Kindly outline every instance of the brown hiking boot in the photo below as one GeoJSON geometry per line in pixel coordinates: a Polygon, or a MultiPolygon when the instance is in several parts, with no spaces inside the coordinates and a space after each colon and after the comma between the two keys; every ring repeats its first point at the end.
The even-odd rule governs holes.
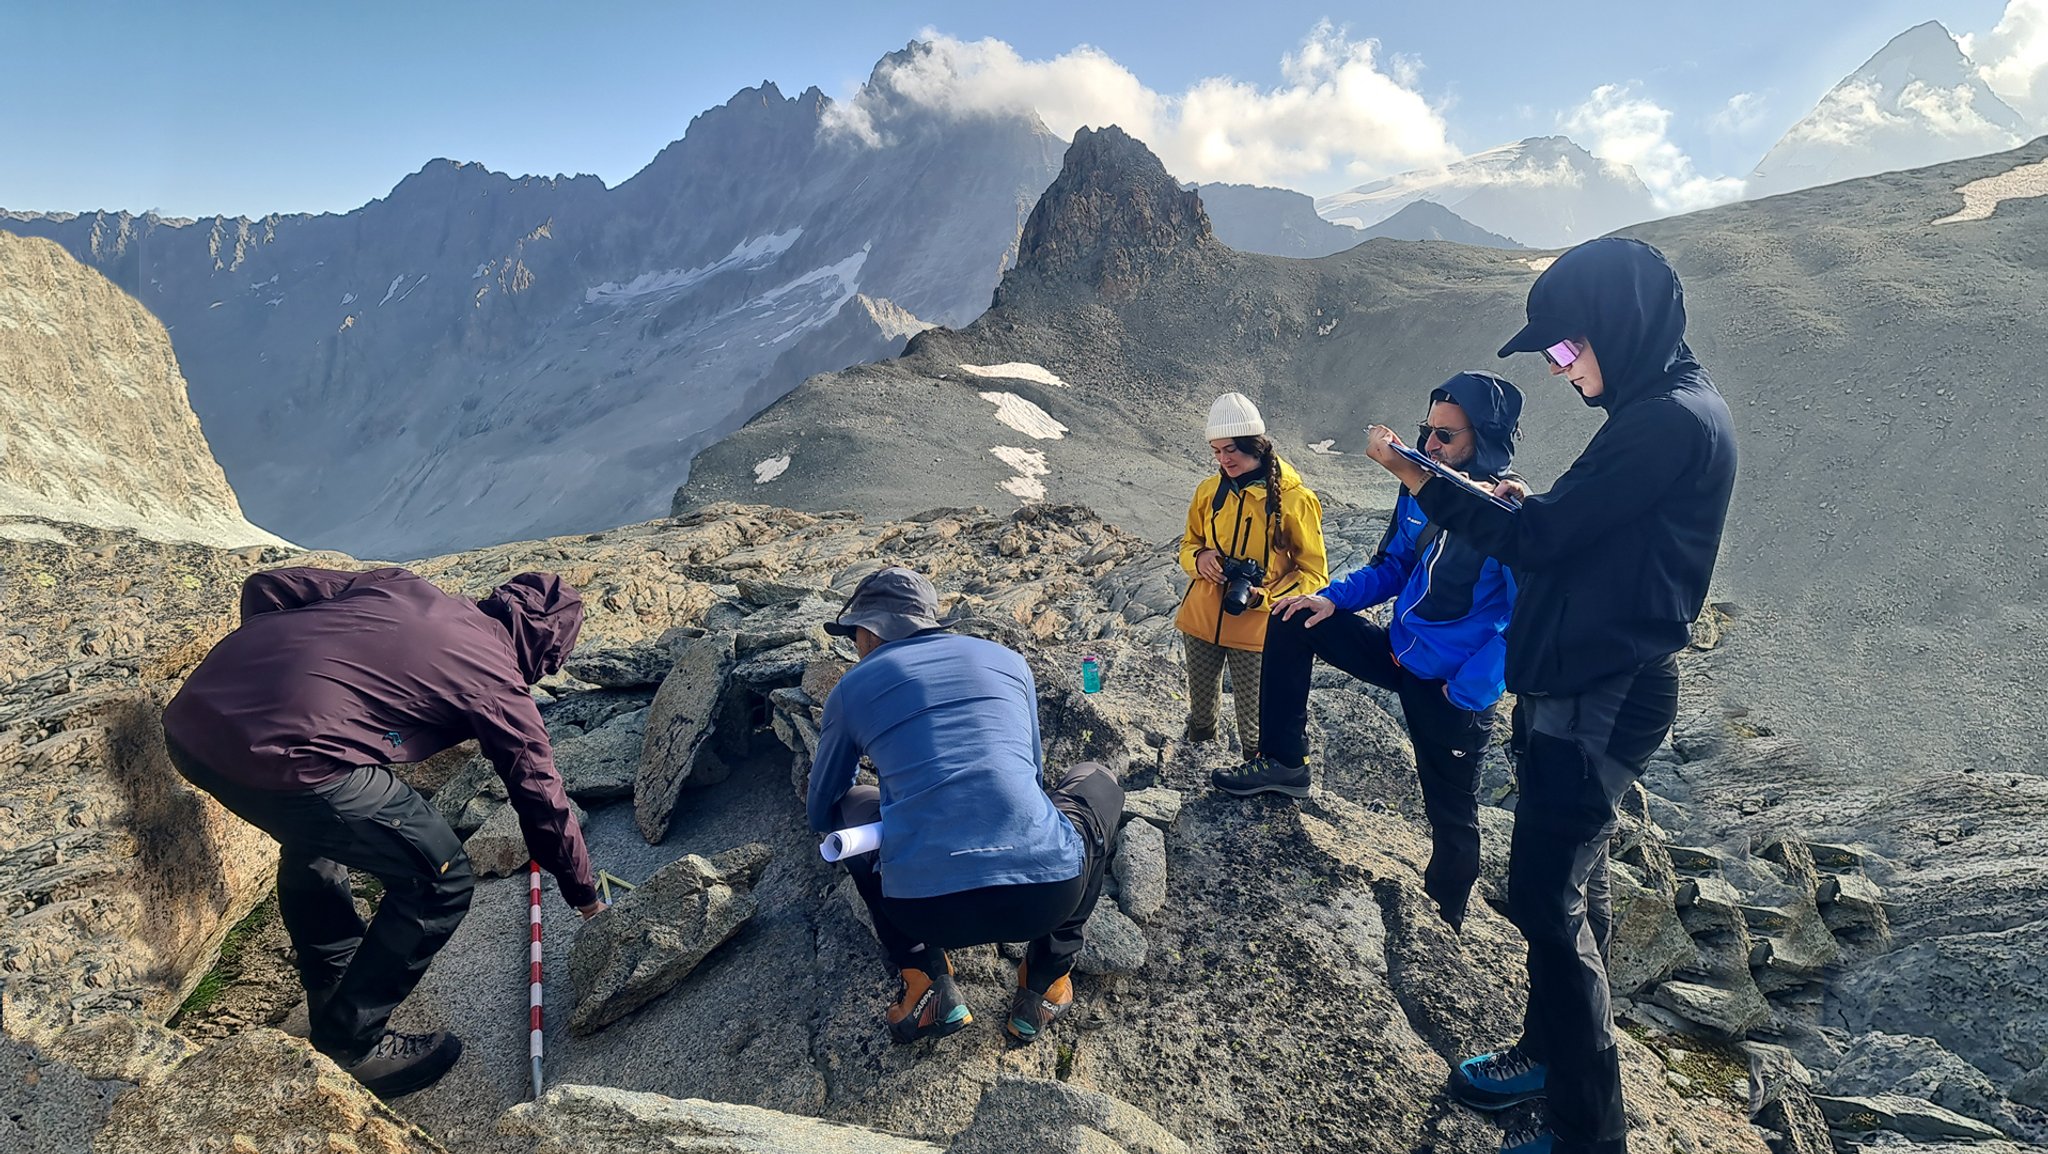
{"type": "Polygon", "coordinates": [[[457,1061],[463,1049],[460,1039],[445,1030],[416,1035],[386,1030],[372,1051],[357,1062],[343,1066],[344,1070],[379,1098],[390,1099],[421,1090],[437,1082],[457,1061]]]}
{"type": "Polygon", "coordinates": [[[926,1037],[943,1037],[959,1031],[972,1022],[971,1012],[960,996],[950,972],[933,977],[920,969],[906,968],[900,971],[904,986],[902,998],[889,1008],[886,1015],[892,1039],[900,1045],[926,1037]]]}
{"type": "Polygon", "coordinates": [[[1051,983],[1047,991],[1041,994],[1029,988],[1026,978],[1026,967],[1020,964],[1018,977],[1019,987],[1014,996],[1005,1030],[1018,1044],[1028,1044],[1034,1041],[1061,1015],[1073,1004],[1073,989],[1070,976],[1063,976],[1051,983]]]}

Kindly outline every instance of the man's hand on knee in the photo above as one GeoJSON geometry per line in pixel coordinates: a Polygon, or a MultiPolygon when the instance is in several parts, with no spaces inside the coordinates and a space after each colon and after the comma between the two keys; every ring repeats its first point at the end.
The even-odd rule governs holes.
{"type": "Polygon", "coordinates": [[[1334,603],[1328,598],[1318,595],[1296,595],[1278,599],[1271,607],[1271,614],[1292,624],[1295,614],[1306,611],[1308,616],[1299,623],[1305,628],[1311,628],[1335,613],[1334,603]]]}

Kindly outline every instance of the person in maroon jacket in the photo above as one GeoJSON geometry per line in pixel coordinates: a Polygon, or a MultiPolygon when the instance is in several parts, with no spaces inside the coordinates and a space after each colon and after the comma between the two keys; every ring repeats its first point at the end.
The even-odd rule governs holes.
{"type": "Polygon", "coordinates": [[[475,880],[459,838],[431,806],[387,767],[421,760],[472,737],[503,778],[531,853],[557,879],[563,897],[587,918],[601,911],[590,862],[529,686],[560,668],[581,632],[583,600],[552,573],[520,573],[479,602],[453,596],[403,568],[354,573],[297,567],[253,574],[241,588],[241,625],[212,649],[166,708],[163,720],[168,753],[182,776],[279,842],[278,901],[308,997],[311,1042],[381,1097],[410,1093],[437,1081],[461,1055],[461,1041],[450,1033],[403,1034],[386,1024],[465,916],[475,880]],[[356,913],[348,881],[349,867],[370,873],[385,885],[381,904],[367,928],[356,913]]]}

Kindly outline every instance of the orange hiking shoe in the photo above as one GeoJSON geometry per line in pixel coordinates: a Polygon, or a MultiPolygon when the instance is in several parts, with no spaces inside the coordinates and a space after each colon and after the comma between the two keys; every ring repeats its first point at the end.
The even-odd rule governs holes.
{"type": "Polygon", "coordinates": [[[1028,987],[1025,966],[1020,965],[1018,976],[1019,987],[1014,996],[1005,1028],[1007,1033],[1020,1044],[1032,1043],[1062,1014],[1073,1004],[1073,989],[1070,975],[1055,980],[1042,995],[1028,987]]]}
{"type": "Polygon", "coordinates": [[[927,1037],[944,1037],[965,1028],[972,1020],[971,1012],[961,998],[950,972],[933,977],[921,969],[907,968],[900,971],[905,986],[901,999],[889,1008],[886,1016],[894,1042],[905,1044],[927,1037]]]}

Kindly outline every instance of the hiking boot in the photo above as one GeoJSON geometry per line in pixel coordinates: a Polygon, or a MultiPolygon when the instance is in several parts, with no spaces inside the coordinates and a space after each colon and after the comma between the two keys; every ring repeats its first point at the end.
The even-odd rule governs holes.
{"type": "Polygon", "coordinates": [[[925,1037],[943,1037],[959,1031],[972,1022],[971,1012],[961,998],[950,973],[942,973],[935,978],[920,969],[906,968],[900,971],[905,986],[902,998],[888,1009],[886,1016],[893,1041],[906,1044],[925,1037]]]}
{"type": "Polygon", "coordinates": [[[1192,743],[1202,743],[1216,740],[1218,736],[1218,729],[1216,724],[1198,727],[1191,722],[1186,727],[1183,734],[1183,740],[1192,743]]]}
{"type": "Polygon", "coordinates": [[[1522,1127],[1505,1131],[1500,1148],[1501,1154],[1552,1154],[1554,1137],[1546,1122],[1534,1122],[1522,1127]]]}
{"type": "Polygon", "coordinates": [[[1468,1058],[1453,1069],[1448,1089],[1455,1100],[1474,1109],[1493,1111],[1546,1096],[1546,1066],[1534,1061],[1516,1045],[1505,1049],[1468,1058]]]}
{"type": "Polygon", "coordinates": [[[1031,990],[1026,982],[1025,967],[1020,965],[1017,990],[1014,996],[1005,1030],[1019,1045],[1032,1043],[1060,1016],[1070,1008],[1073,1002],[1073,989],[1070,976],[1063,976],[1055,980],[1043,994],[1031,990]]]}
{"type": "Polygon", "coordinates": [[[344,1070],[379,1098],[390,1099],[421,1090],[437,1082],[459,1060],[463,1047],[459,1037],[444,1031],[416,1034],[386,1030],[370,1053],[358,1061],[344,1066],[344,1070]]]}
{"type": "Polygon", "coordinates": [[[1301,799],[1308,798],[1310,791],[1310,774],[1306,764],[1291,767],[1282,765],[1262,755],[1255,755],[1231,772],[1219,770],[1211,774],[1212,784],[1218,789],[1233,796],[1248,797],[1264,793],[1274,793],[1301,799]]]}

